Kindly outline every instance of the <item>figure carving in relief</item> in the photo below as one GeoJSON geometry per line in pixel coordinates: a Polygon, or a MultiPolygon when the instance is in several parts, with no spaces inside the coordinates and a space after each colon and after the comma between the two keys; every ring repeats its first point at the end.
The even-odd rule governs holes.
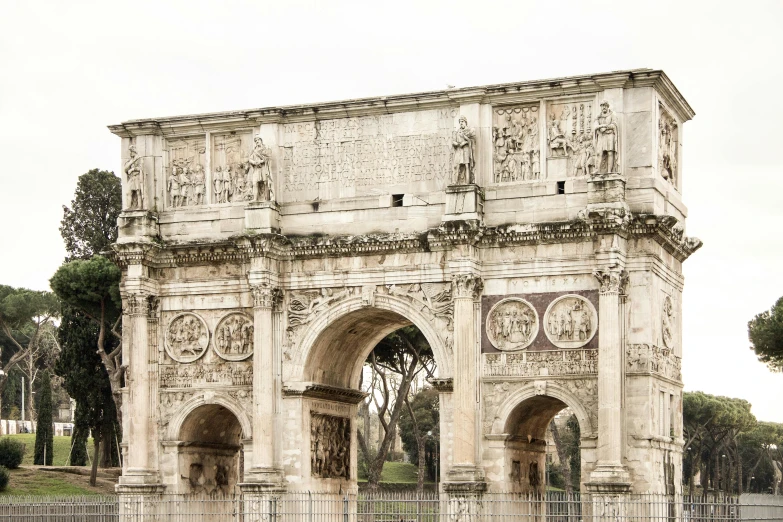
{"type": "Polygon", "coordinates": [[[293,294],[289,303],[288,312],[289,333],[294,328],[308,323],[314,318],[316,313],[323,307],[330,305],[352,294],[353,288],[344,288],[340,291],[336,292],[330,288],[323,288],[316,292],[312,291],[293,294]]]}
{"type": "Polygon", "coordinates": [[[232,200],[230,199],[232,192],[232,181],[230,171],[230,166],[226,165],[225,167],[218,166],[215,171],[213,183],[214,187],[215,199],[216,203],[227,203],[232,200]]]}
{"type": "Polygon", "coordinates": [[[350,422],[347,418],[311,413],[311,475],[323,478],[343,478],[348,479],[350,474],[350,422]]]}
{"type": "Polygon", "coordinates": [[[194,361],[203,355],[209,343],[209,333],[204,322],[197,315],[190,313],[183,313],[174,318],[170,323],[166,331],[165,343],[169,354],[174,359],[180,362],[189,362],[194,361]]]}
{"type": "Polygon", "coordinates": [[[254,139],[254,146],[248,160],[251,170],[250,177],[253,193],[253,199],[256,201],[274,201],[274,196],[272,182],[271,170],[269,165],[270,155],[270,149],[265,146],[261,137],[257,135],[254,139]]]}
{"type": "Polygon", "coordinates": [[[588,136],[582,133],[575,141],[575,146],[574,150],[576,154],[575,159],[575,176],[579,176],[592,175],[594,168],[594,159],[595,153],[593,145],[593,140],[588,136]]]}
{"type": "Polygon", "coordinates": [[[460,116],[459,121],[459,128],[453,134],[452,146],[454,150],[453,164],[454,174],[454,178],[457,185],[471,184],[475,183],[475,175],[474,171],[475,165],[474,150],[475,130],[467,127],[467,120],[465,116],[460,116]]]}
{"type": "Polygon", "coordinates": [[[530,304],[521,299],[514,298],[504,300],[494,306],[489,312],[486,325],[488,337],[494,346],[501,350],[515,350],[527,347],[534,339],[538,331],[538,316],[530,304]]]}
{"type": "Polygon", "coordinates": [[[660,109],[659,130],[658,163],[658,168],[663,178],[672,183],[676,183],[677,161],[676,149],[677,135],[677,122],[666,114],[662,108],[660,109]]]}
{"type": "MultiPolygon", "coordinates": [[[[552,157],[558,156],[557,151],[560,150],[561,152],[559,156],[568,156],[568,149],[574,150],[573,146],[566,137],[564,133],[561,129],[561,121],[555,118],[553,113],[549,128],[548,141],[550,149],[552,152],[552,157]]],[[[564,110],[564,114],[566,117],[568,113],[564,110]]]]}
{"type": "Polygon", "coordinates": [[[532,113],[536,110],[535,106],[521,108],[498,109],[493,119],[496,124],[493,128],[493,182],[500,183],[535,180],[540,178],[540,160],[538,154],[538,126],[537,119],[532,113]]]}
{"type": "Polygon", "coordinates": [[[136,148],[133,144],[128,147],[129,157],[126,161],[124,167],[124,171],[126,175],[126,180],[129,191],[128,206],[129,209],[141,209],[143,206],[143,180],[142,157],[137,155],[136,148]]]}
{"type": "Polygon", "coordinates": [[[253,353],[253,336],[254,328],[252,319],[242,313],[231,313],[220,320],[215,330],[215,348],[218,355],[225,360],[237,361],[245,359],[253,353]]]}
{"type": "Polygon", "coordinates": [[[574,348],[583,346],[592,338],[595,332],[596,314],[591,304],[583,297],[576,295],[568,295],[557,299],[548,307],[545,318],[547,336],[553,344],[561,348],[574,348]]]}
{"type": "Polygon", "coordinates": [[[390,285],[388,288],[388,294],[401,296],[409,298],[419,303],[422,308],[428,308],[434,317],[446,321],[446,329],[450,331],[453,327],[452,320],[453,306],[451,286],[446,283],[416,283],[405,286],[390,285]]]}
{"type": "Polygon", "coordinates": [[[667,348],[673,348],[673,329],[674,315],[673,304],[670,296],[668,295],[664,297],[662,313],[662,341],[667,348]]]}
{"type": "Polygon", "coordinates": [[[618,129],[616,117],[614,111],[612,111],[608,102],[604,100],[600,103],[601,111],[596,119],[594,131],[595,141],[595,149],[598,171],[601,174],[617,172],[618,129]]]}
{"type": "Polygon", "coordinates": [[[192,179],[193,191],[193,204],[197,205],[201,205],[205,203],[204,199],[205,187],[205,174],[203,166],[197,164],[193,171],[192,179]]]}

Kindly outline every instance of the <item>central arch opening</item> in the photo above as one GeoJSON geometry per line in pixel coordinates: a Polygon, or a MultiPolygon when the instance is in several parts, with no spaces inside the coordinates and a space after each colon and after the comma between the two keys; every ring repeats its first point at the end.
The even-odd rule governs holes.
{"type": "Polygon", "coordinates": [[[227,408],[218,404],[207,404],[198,407],[191,412],[182,423],[179,436],[180,443],[179,462],[181,491],[196,495],[232,495],[238,492],[237,485],[243,481],[242,443],[242,427],[236,416],[227,408]]]}

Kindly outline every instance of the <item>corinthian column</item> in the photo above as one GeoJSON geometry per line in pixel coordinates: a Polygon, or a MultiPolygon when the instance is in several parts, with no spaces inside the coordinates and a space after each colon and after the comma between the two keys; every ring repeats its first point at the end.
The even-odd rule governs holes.
{"type": "Polygon", "coordinates": [[[123,362],[128,368],[126,375],[127,401],[122,407],[123,413],[124,435],[128,443],[127,462],[124,463],[123,482],[129,484],[154,482],[157,477],[150,465],[151,441],[149,417],[150,399],[148,339],[148,322],[150,310],[148,296],[137,294],[131,294],[126,297],[125,310],[129,332],[128,338],[129,344],[127,352],[128,360],[123,362]]]}
{"type": "Polygon", "coordinates": [[[253,398],[252,466],[247,478],[247,482],[254,482],[272,486],[280,485],[282,481],[282,472],[276,461],[276,396],[279,392],[277,384],[277,363],[275,359],[276,348],[273,315],[274,309],[279,309],[282,298],[282,290],[266,283],[251,286],[254,311],[253,398]]]}
{"type": "Polygon", "coordinates": [[[615,491],[630,488],[629,475],[622,463],[623,453],[623,432],[622,397],[624,374],[622,336],[620,309],[620,297],[627,281],[627,273],[623,270],[613,269],[597,270],[593,273],[600,283],[599,308],[600,330],[599,334],[598,381],[598,439],[597,454],[598,460],[596,468],[591,474],[589,486],[599,489],[606,486],[615,491]]]}
{"type": "Polygon", "coordinates": [[[448,473],[448,483],[480,482],[484,480],[483,472],[477,465],[477,401],[478,381],[479,331],[477,327],[479,308],[479,299],[484,286],[480,277],[470,274],[460,274],[453,277],[452,286],[454,309],[454,340],[453,351],[454,355],[453,400],[453,455],[452,466],[448,473]]]}

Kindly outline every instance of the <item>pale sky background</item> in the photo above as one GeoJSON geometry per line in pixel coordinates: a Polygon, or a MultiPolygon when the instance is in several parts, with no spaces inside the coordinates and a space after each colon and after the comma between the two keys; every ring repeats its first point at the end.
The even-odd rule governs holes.
{"type": "Polygon", "coordinates": [[[758,419],[783,422],[783,374],[770,373],[748,348],[747,321],[783,296],[783,197],[783,72],[783,1],[528,2],[389,1],[383,2],[221,1],[51,2],[0,0],[0,246],[0,283],[43,290],[65,255],[58,229],[63,204],[70,204],[78,176],[94,167],[120,172],[120,141],[105,128],[129,119],[260,107],[442,89],[449,84],[461,87],[648,67],[664,70],[696,111],[696,118],[684,126],[683,196],[689,211],[686,233],[700,237],[706,245],[685,263],[684,332],[684,379],[686,389],[747,399],[758,419]]]}

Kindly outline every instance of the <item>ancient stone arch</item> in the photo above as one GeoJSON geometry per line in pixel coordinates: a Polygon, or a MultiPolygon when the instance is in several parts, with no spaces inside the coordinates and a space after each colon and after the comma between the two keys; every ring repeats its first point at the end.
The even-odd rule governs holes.
{"type": "Polygon", "coordinates": [[[566,403],[577,414],[582,428],[583,488],[597,492],[677,491],[682,444],[681,401],[682,264],[702,243],[684,234],[687,212],[680,193],[682,127],[694,112],[662,71],[637,70],[556,80],[470,88],[388,98],[126,122],[109,128],[122,139],[124,201],[113,258],[123,272],[123,362],[128,368],[123,390],[123,439],[128,443],[120,489],[125,494],[188,493],[199,486],[182,483],[183,447],[208,449],[215,441],[191,422],[208,413],[236,430],[220,458],[242,458],[230,493],[250,495],[283,490],[349,491],[356,488],[356,411],[364,395],[357,387],[361,363],[374,344],[394,329],[414,323],[435,351],[439,376],[430,383],[440,392],[442,492],[461,496],[512,487],[509,452],[527,456],[529,486],[541,487],[529,465],[541,462],[541,431],[557,407],[566,403]]]}

